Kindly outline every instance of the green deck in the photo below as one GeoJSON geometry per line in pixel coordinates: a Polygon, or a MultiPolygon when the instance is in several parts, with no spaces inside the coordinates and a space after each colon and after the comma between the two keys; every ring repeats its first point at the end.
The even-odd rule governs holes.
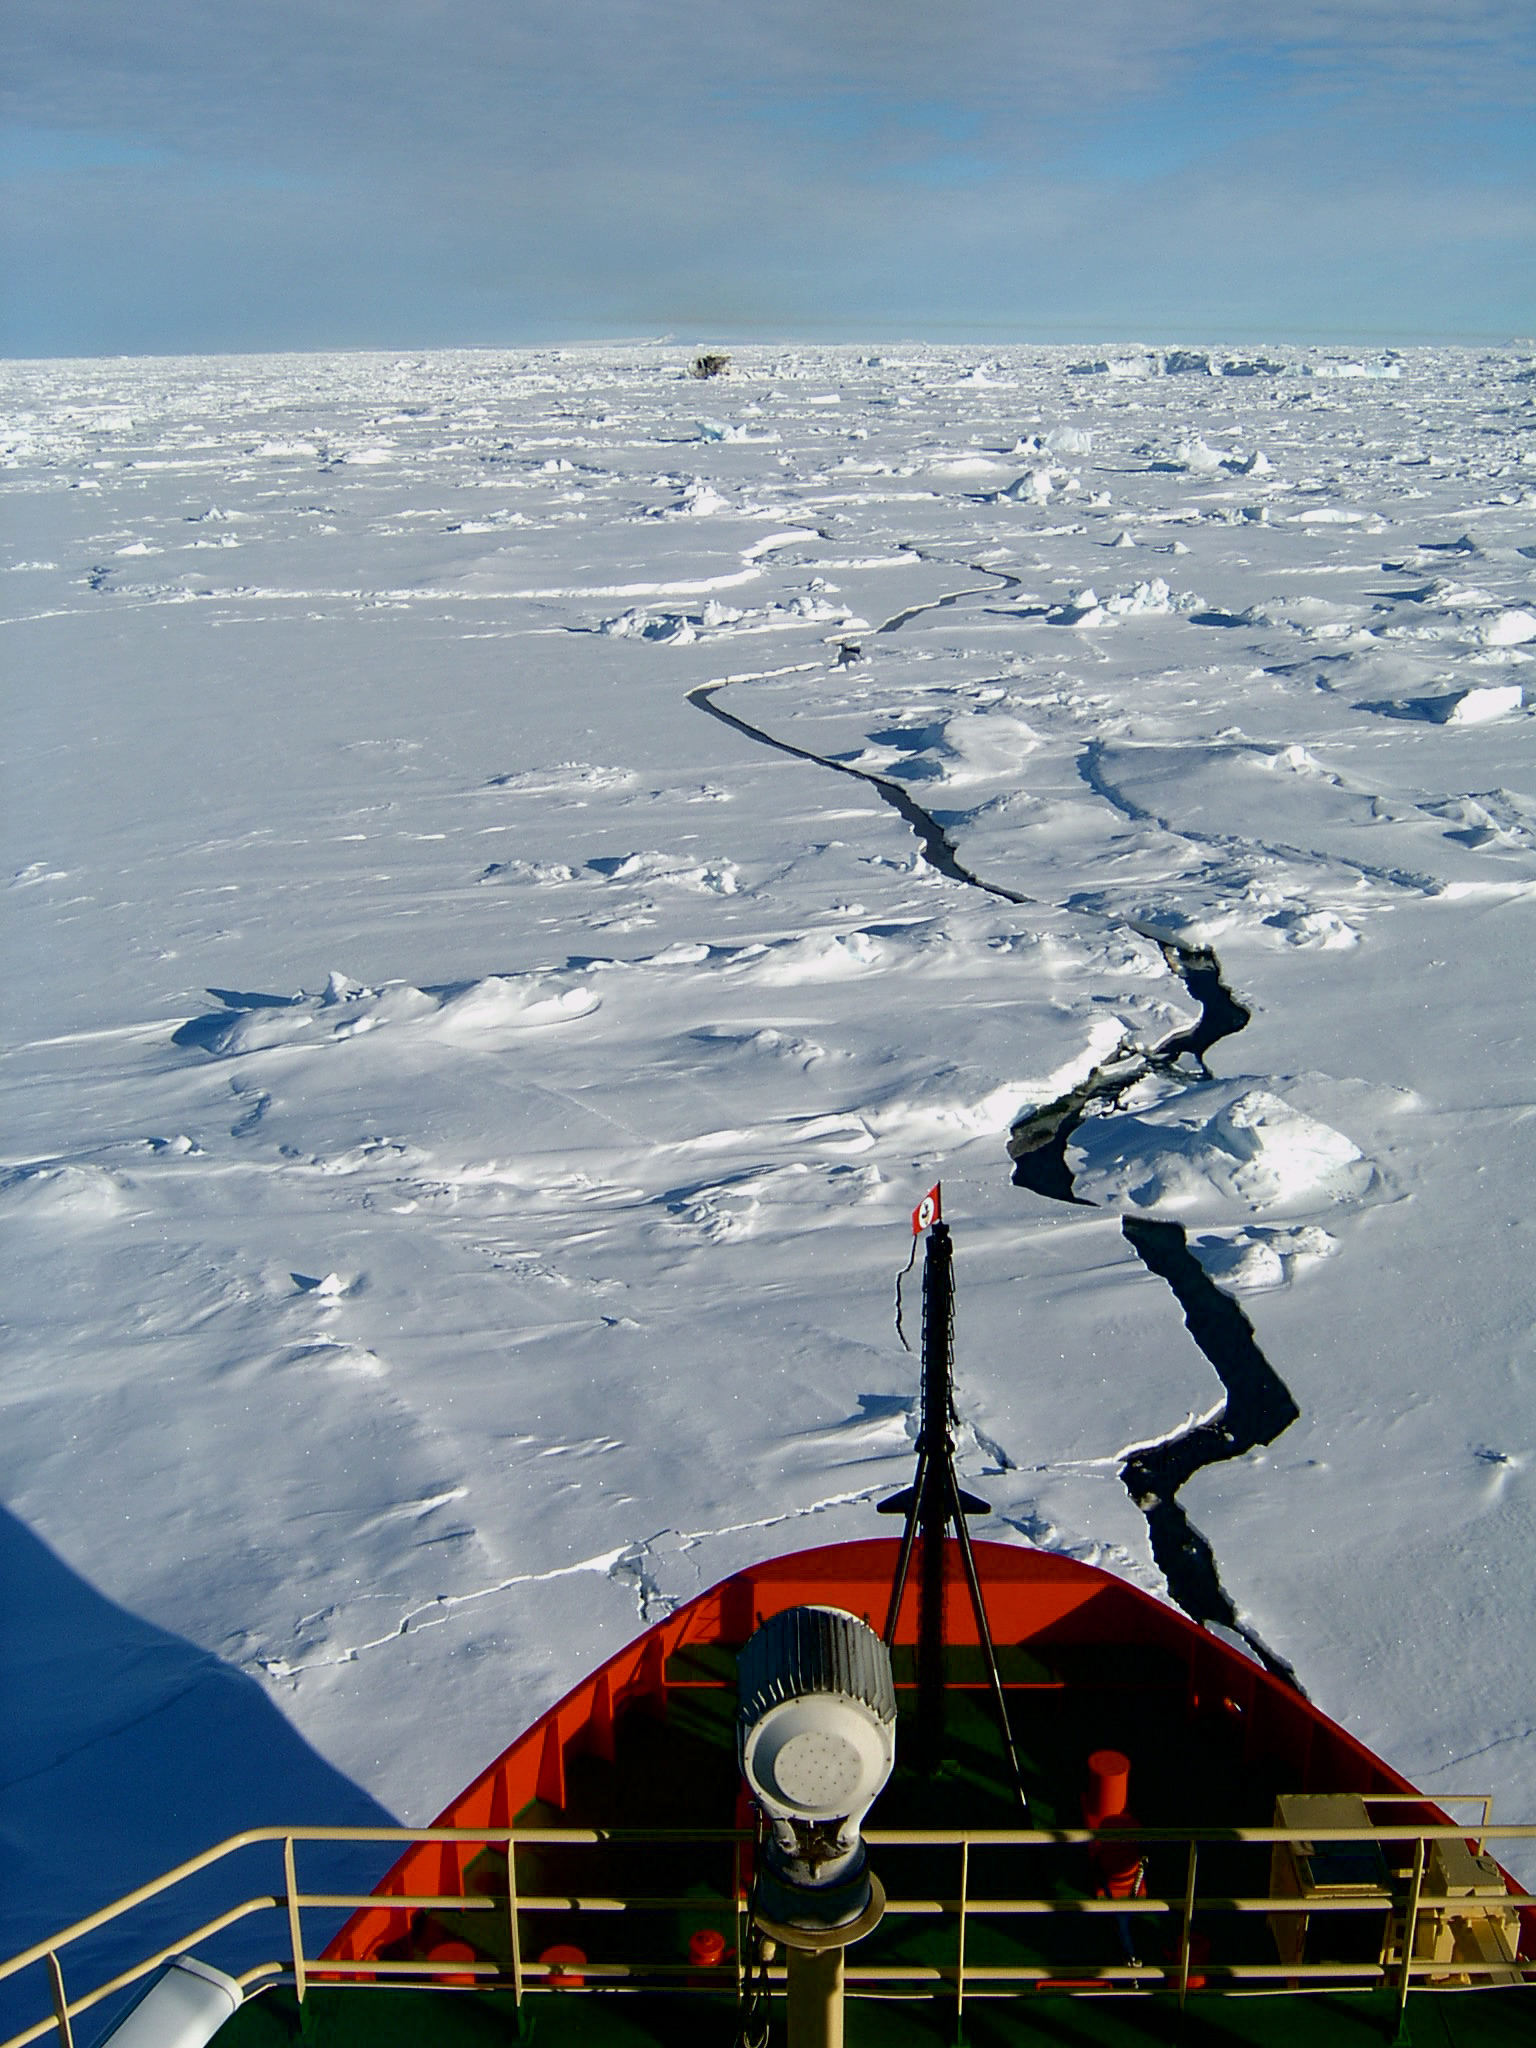
{"type": "MultiPolygon", "coordinates": [[[[1011,1716],[1032,1799],[1028,1826],[1080,1826],[1078,1796],[1089,1751],[1111,1745],[1132,1758],[1132,1804],[1144,1827],[1269,1825],[1284,1772],[1245,1755],[1242,1726],[1223,1716],[1189,1717],[1183,1668],[1157,1651],[1081,1647],[1048,1671],[1021,1652],[1004,1652],[1011,1716]]],[[[361,1987],[311,1990],[301,2019],[292,1991],[277,1989],[254,2000],[219,2035],[232,2048],[258,2048],[298,2038],[338,2048],[533,2040],[546,2045],[732,2044],[740,2021],[728,1965],[721,1996],[664,1997],[613,1990],[526,1995],[522,2036],[511,1994],[361,1987]]],[[[1000,1998],[967,1988],[963,2038],[975,2048],[1020,2044],[1243,2043],[1369,2048],[1397,2037],[1398,2003],[1390,1992],[1234,1996],[1193,1989],[1181,2014],[1175,1993],[1021,1991],[1000,1998]]],[[[616,1763],[572,1757],[562,1812],[534,1805],[518,1817],[525,1825],[730,1827],[736,1811],[734,1655],[721,1650],[672,1659],[665,1722],[632,1712],[618,1723],[616,1763]]],[[[712,1925],[734,1940],[732,1848],[606,1844],[599,1850],[519,1848],[519,1893],[665,1895],[691,1903],[616,1915],[564,1909],[520,1916],[525,1959],[556,1943],[574,1943],[594,1961],[686,1960],[689,1934],[712,1925]]],[[[1018,1803],[1002,1790],[1003,1751],[989,1694],[981,1688],[948,1692],[947,1763],[932,1780],[900,1766],[870,1817],[870,1828],[1018,1828],[1018,1803]]],[[[967,1964],[1046,1965],[1059,1976],[1125,1961],[1114,1917],[969,1917],[967,1964]]],[[[1415,1991],[1407,2007],[1412,2043],[1480,2048],[1536,2041],[1536,1988],[1463,1993],[1415,1991]]],[[[1085,1898],[1094,1890],[1086,1849],[972,1849],[969,1895],[1085,1898]]],[[[849,1996],[845,2031],[851,2048],[896,2048],[957,2040],[955,1994],[949,1986],[930,1996],[849,1996]]],[[[849,1953],[849,1966],[916,1961],[951,1969],[956,1961],[957,1920],[894,1915],[849,1953]]],[[[951,1897],[959,1890],[959,1849],[873,1846],[870,1858],[892,1897],[951,1897]]],[[[511,1971],[506,1911],[435,1913],[393,1952],[405,1961],[446,1937],[469,1942],[481,1958],[511,1971]]],[[[1264,1845],[1226,1844],[1201,1849],[1199,1891],[1230,1896],[1267,1893],[1270,1851],[1264,1845]]],[[[1275,1964],[1277,1952],[1263,1914],[1196,1918],[1218,1960],[1275,1964]]],[[[1155,1896],[1182,1897],[1185,1850],[1150,1845],[1147,1888],[1155,1896]]],[[[1314,1920],[1321,1960],[1342,1961],[1359,1948],[1359,1915],[1314,1920]]],[[[1138,1918],[1136,1945],[1146,1963],[1172,1962],[1179,1920],[1138,1918]]],[[[505,1856],[488,1849],[469,1867],[468,1887],[506,1901],[505,1856]]],[[[784,2040],[782,1994],[774,2002],[774,2043],[784,2040]]]]}
{"type": "MultiPolygon", "coordinates": [[[[298,2040],[323,2048],[473,2048],[524,2041],[548,2048],[732,2048],[739,2020],[735,2004],[556,1995],[525,2002],[530,2022],[521,2032],[510,1994],[311,1990],[302,2019],[291,1990],[266,1992],[227,2023],[218,2036],[219,2048],[277,2048],[298,2040]]],[[[1198,2048],[1375,2048],[1398,2039],[1396,1998],[1377,1994],[1240,1999],[1193,1995],[1182,2016],[1172,1998],[1037,1995],[967,2008],[963,2038],[968,2048],[1131,2048],[1150,2042],[1198,2048]]],[[[1495,1991],[1476,1994],[1410,1994],[1408,2015],[1411,2048],[1531,2048],[1533,2000],[1530,1992],[1495,1991]]],[[[851,2000],[846,2010],[846,2048],[930,2048],[957,2042],[953,2003],[851,2000]]],[[[784,2029],[781,2003],[771,2039],[782,2048],[784,2029]]]]}

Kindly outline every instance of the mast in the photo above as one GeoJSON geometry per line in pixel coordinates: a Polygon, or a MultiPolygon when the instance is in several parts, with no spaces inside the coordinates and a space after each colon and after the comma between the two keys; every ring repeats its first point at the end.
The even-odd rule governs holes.
{"type": "Polygon", "coordinates": [[[879,1504],[878,1513],[905,1514],[906,1521],[883,1637],[892,1647],[914,1548],[920,1546],[918,1589],[917,1689],[918,1707],[916,1758],[919,1768],[931,1776],[943,1759],[945,1719],[945,1545],[950,1528],[954,1531],[1015,1789],[1026,1814],[1028,1807],[979,1576],[966,1522],[966,1516],[991,1513],[990,1503],[960,1488],[954,1466],[953,1328],[954,1320],[953,1247],[948,1227],[940,1218],[937,1186],[913,1214],[914,1232],[926,1229],[923,1288],[921,1403],[914,1484],[879,1504]]]}
{"type": "Polygon", "coordinates": [[[945,1612],[944,1543],[951,1517],[952,1435],[952,1367],[953,1291],[952,1246],[946,1224],[933,1224],[926,1245],[923,1283],[921,1424],[918,1448],[922,1478],[916,1507],[920,1548],[918,1600],[918,1756],[921,1769],[931,1774],[941,1762],[945,1721],[944,1680],[945,1612]]]}

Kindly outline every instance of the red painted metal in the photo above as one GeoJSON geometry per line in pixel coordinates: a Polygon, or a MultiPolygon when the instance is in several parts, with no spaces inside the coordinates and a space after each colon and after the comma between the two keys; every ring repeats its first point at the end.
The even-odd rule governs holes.
{"type": "MultiPolygon", "coordinates": [[[[1103,1570],[1049,1552],[979,1541],[974,1546],[994,1638],[998,1646],[1026,1645],[1043,1652],[1073,1644],[1104,1643],[1164,1647],[1184,1665],[1190,1710],[1219,1711],[1241,1722],[1248,1751],[1286,1759],[1296,1788],[1408,1793],[1416,1788],[1299,1694],[1170,1606],[1103,1570]]],[[[768,1615],[799,1604],[837,1604],[877,1627],[884,1618],[899,1549],[897,1539],[873,1539],[795,1553],[753,1565],[693,1599],[620,1650],[513,1741],[437,1818],[436,1826],[506,1827],[536,1798],[562,1806],[567,1757],[583,1751],[612,1758],[614,1720],[638,1705],[663,1712],[669,1685],[666,1662],[687,1645],[740,1645],[768,1615]]],[[[391,1895],[463,1895],[463,1871],[478,1852],[477,1844],[419,1844],[408,1849],[377,1887],[380,1904],[354,1914],[326,1948],[325,1959],[369,1961],[408,1934],[411,1912],[386,1904],[391,1895]]],[[[955,1544],[946,1546],[946,1635],[952,1644],[974,1645],[978,1639],[955,1544]]],[[[898,1646],[916,1642],[916,1586],[905,1597],[896,1632],[898,1646]]],[[[1445,1820],[1426,1798],[1426,1818],[1445,1820]]],[[[1528,1912],[1526,1949],[1536,1930],[1528,1912]]]]}
{"type": "Polygon", "coordinates": [[[582,1990],[587,1980],[580,1972],[588,1960],[586,1953],[574,1944],[557,1944],[542,1951],[538,1958],[539,1962],[549,1967],[550,1973],[547,1981],[553,1990],[582,1990]]]}
{"type": "Polygon", "coordinates": [[[1126,1812],[1129,1792],[1130,1760],[1119,1750],[1102,1749],[1093,1752],[1088,1759],[1089,1788],[1084,1795],[1083,1810],[1086,1826],[1097,1827],[1126,1812]]]}

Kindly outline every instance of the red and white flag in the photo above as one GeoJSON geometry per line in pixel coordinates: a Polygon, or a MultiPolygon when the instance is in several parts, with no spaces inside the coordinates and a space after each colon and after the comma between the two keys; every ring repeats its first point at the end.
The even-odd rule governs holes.
{"type": "Polygon", "coordinates": [[[924,1196],[912,1213],[912,1227],[914,1237],[921,1236],[924,1230],[941,1219],[941,1187],[937,1182],[924,1196]]]}

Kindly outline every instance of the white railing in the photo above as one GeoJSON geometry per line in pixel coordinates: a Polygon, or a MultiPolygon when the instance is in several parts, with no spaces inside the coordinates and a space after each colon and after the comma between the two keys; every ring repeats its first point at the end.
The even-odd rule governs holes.
{"type": "MultiPolygon", "coordinates": [[[[519,2005],[528,1994],[590,1989],[746,1995],[751,1911],[741,1852],[755,1839],[747,1830],[503,1828],[258,1828],[235,1835],[0,1964],[0,1985],[31,1969],[45,1973],[52,2012],[0,2044],[20,2048],[51,2033],[73,2048],[73,2021],[149,1977],[159,1966],[259,1914],[281,1915],[279,1956],[245,1969],[236,1979],[247,1993],[291,1983],[301,2001],[317,1981],[333,1989],[352,1982],[510,1991],[519,2005]],[[66,1990],[64,1958],[77,1945],[249,1849],[281,1844],[284,1890],[242,1897],[100,1984],[73,1997],[66,1990]],[[523,1918],[553,1912],[594,1916],[713,1907],[733,1919],[737,1936],[733,1960],[706,1967],[693,1960],[542,1962],[524,1954],[523,1918]],[[297,1877],[300,1844],[431,1844],[472,1844],[506,1854],[507,1890],[493,1895],[303,1892],[297,1877]],[[732,1881],[717,1894],[538,1893],[519,1889],[515,1849],[596,1849],[686,1843],[731,1854],[732,1881]],[[510,1951],[510,1968],[483,1959],[339,1960],[306,1952],[302,1914],[367,1910],[501,1915],[510,1951]]],[[[1415,1954],[1425,1915],[1488,1919],[1536,1907],[1536,1896],[1521,1891],[1478,1897],[1430,1891],[1426,1882],[1432,1844],[1536,1841],[1536,1826],[1492,1826],[1485,1796],[1437,1794],[1434,1805],[1480,1804],[1480,1819],[1468,1824],[1176,1829],[1137,1827],[1134,1841],[1145,1848],[1184,1849],[1184,1881],[1176,1895],[1121,1898],[976,1895],[971,1886],[972,1856],[979,1850],[1081,1849],[1106,1837],[1086,1828],[994,1830],[864,1830],[877,1865],[881,1848],[956,1852],[957,1889],[932,1897],[888,1897],[886,1916],[953,1917],[956,1925],[953,1963],[863,1963],[851,1952],[845,1969],[849,1995],[925,1989],[952,1997],[961,2013],[966,1999],[1039,1989],[1165,1991],[1183,2003],[1196,1987],[1226,1995],[1317,1988],[1394,1989],[1401,2008],[1411,1988],[1434,1989],[1450,1979],[1536,1988],[1536,1961],[1503,1959],[1445,1961],[1415,1954]],[[1401,1847],[1410,1861],[1391,1884],[1338,1897],[1270,1891],[1262,1895],[1202,1894],[1198,1889],[1199,1854],[1205,1845],[1364,1843],[1401,1847]],[[1163,1964],[978,1964],[967,1959],[967,1931],[978,1918],[1145,1918],[1178,1933],[1163,1964]],[[1192,1924],[1199,1915],[1319,1915],[1341,1912],[1384,1914],[1390,1931],[1379,1962],[1231,1962],[1192,1952],[1192,1924]]],[[[1367,1805],[1425,1805],[1420,1794],[1370,1795],[1367,1805]]],[[[782,1987],[784,1965],[770,1964],[766,1981],[782,1987]]]]}

